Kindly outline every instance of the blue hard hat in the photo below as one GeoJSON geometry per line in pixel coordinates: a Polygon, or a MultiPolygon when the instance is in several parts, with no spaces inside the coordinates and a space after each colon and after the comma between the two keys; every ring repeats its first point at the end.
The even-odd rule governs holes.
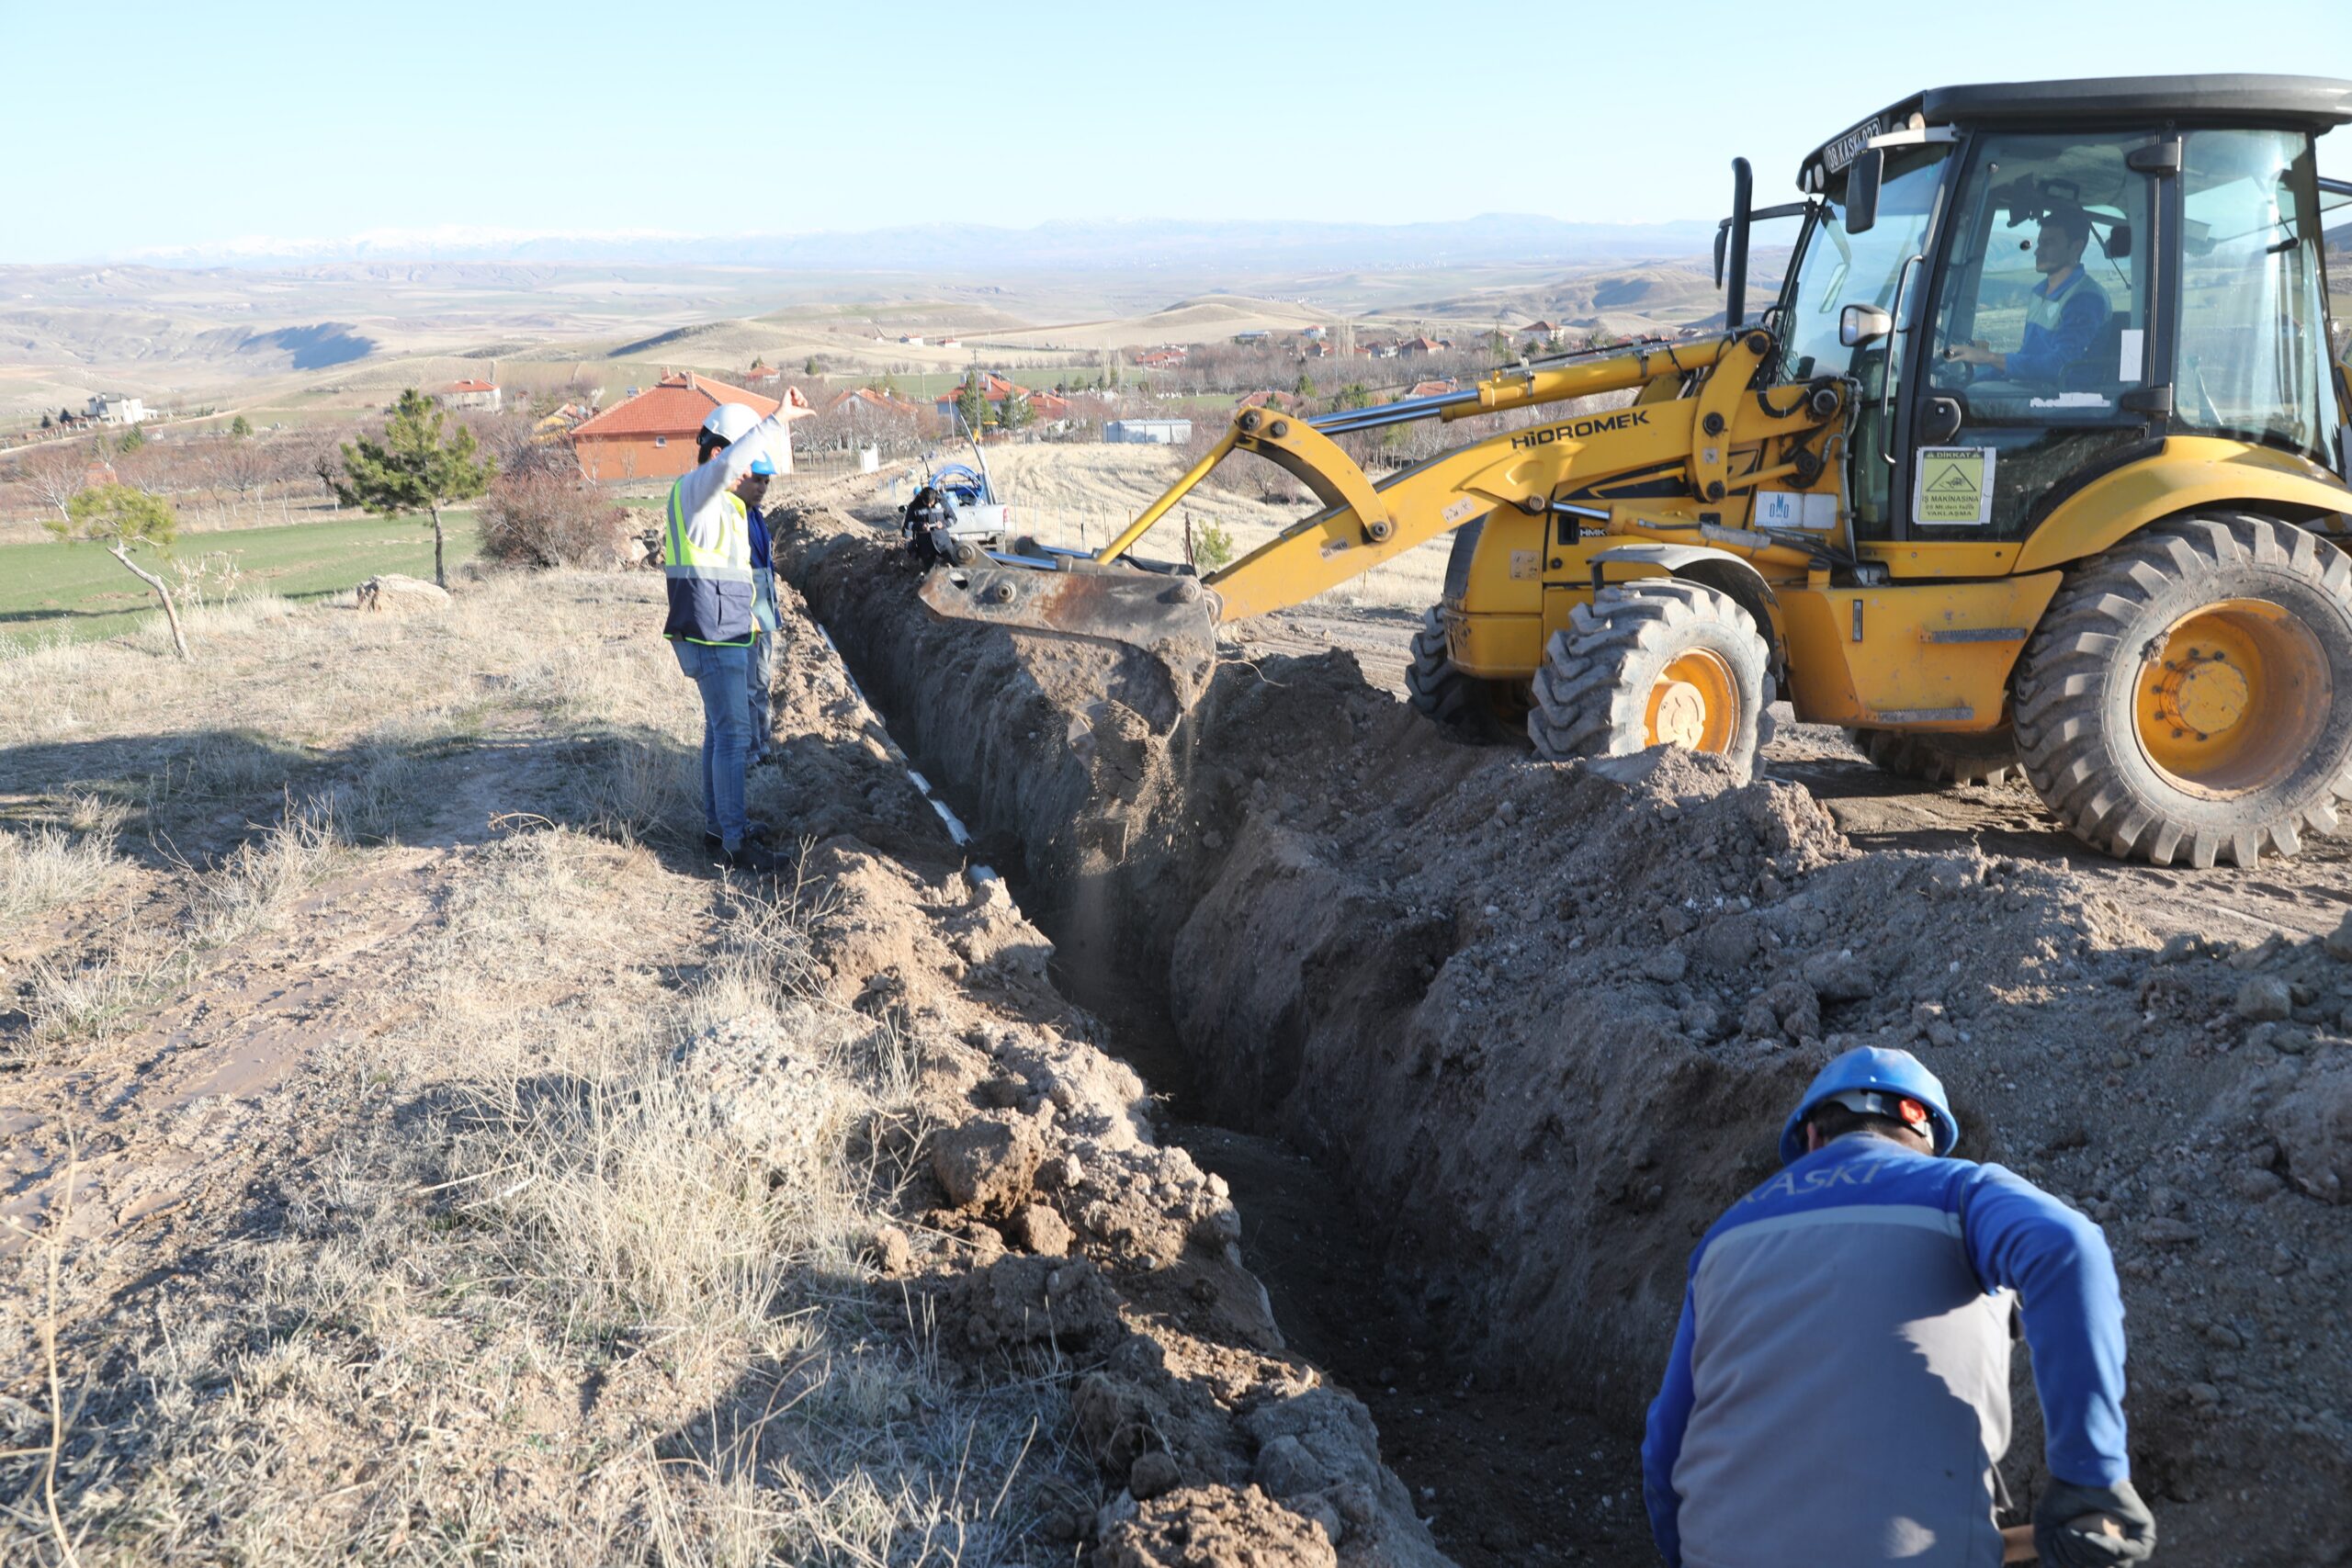
{"type": "Polygon", "coordinates": [[[778,472],[771,458],[763,455],[754,459],[749,471],[752,475],[764,477],[773,477],[778,472]]]}
{"type": "Polygon", "coordinates": [[[1939,1078],[1907,1051],[1864,1046],[1842,1054],[1822,1068],[1786,1122],[1779,1146],[1782,1165],[1792,1164],[1805,1154],[1803,1127],[1806,1118],[1830,1098],[1849,1092],[1883,1094],[1895,1100],[1914,1100],[1923,1107],[1933,1131],[1932,1145],[1937,1156],[1949,1155],[1958,1140],[1959,1129],[1939,1078]]]}

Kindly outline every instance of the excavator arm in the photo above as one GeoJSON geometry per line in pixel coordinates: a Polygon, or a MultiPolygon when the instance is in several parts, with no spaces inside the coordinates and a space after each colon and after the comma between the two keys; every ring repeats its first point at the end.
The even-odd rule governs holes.
{"type": "MultiPolygon", "coordinates": [[[[940,614],[1032,629],[1130,642],[1191,664],[1213,653],[1213,626],[1301,604],[1500,506],[1544,513],[1578,474],[1680,471],[1699,505],[1793,472],[1793,463],[1767,468],[1758,458],[1767,440],[1822,424],[1838,407],[1799,395],[1799,406],[1777,406],[1753,390],[1757,372],[1772,351],[1770,334],[1752,328],[1712,341],[1641,346],[1557,367],[1505,370],[1457,392],[1305,419],[1271,409],[1243,410],[1219,442],[1118,536],[1092,555],[992,556],[989,564],[933,569],[922,595],[940,614]],[[1201,580],[1135,559],[1129,553],[1182,499],[1237,451],[1266,458],[1301,479],[1323,507],[1231,565],[1201,580]],[[1702,376],[1695,395],[1652,400],[1483,438],[1375,483],[1337,443],[1338,435],[1413,420],[1465,418],[1647,387],[1702,376]]],[[[1698,542],[1696,525],[1633,513],[1614,522],[1607,506],[1568,506],[1566,512],[1616,530],[1698,542]]]]}

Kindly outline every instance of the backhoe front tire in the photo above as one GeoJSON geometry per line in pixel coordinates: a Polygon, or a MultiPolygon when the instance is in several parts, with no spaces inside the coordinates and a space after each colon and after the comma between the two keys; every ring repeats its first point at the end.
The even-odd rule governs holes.
{"type": "Polygon", "coordinates": [[[1985,733],[1920,733],[1879,729],[1849,729],[1847,735],[1858,752],[1885,773],[1894,776],[1939,784],[1999,784],[2023,776],[2013,732],[2007,728],[1985,733]]]}
{"type": "Polygon", "coordinates": [[[1591,603],[1574,607],[1569,628],[1553,635],[1535,679],[1528,730],[1538,754],[1550,760],[1630,754],[1662,741],[1723,755],[1744,779],[1751,774],[1770,689],[1768,649],[1750,615],[1729,596],[1692,582],[1652,579],[1600,590],[1591,603]]]}
{"type": "Polygon", "coordinates": [[[1490,682],[1462,671],[1451,659],[1440,609],[1434,605],[1426,611],[1422,625],[1411,640],[1411,660],[1405,673],[1408,702],[1417,712],[1464,739],[1481,744],[1497,743],[1507,738],[1497,711],[1490,682]]]}
{"type": "Polygon", "coordinates": [[[2024,652],[2016,686],[2016,733],[2027,774],[2045,803],[2078,838],[2115,856],[2209,868],[2219,859],[2251,867],[2267,849],[2293,855],[2305,831],[2333,832],[2342,799],[2352,795],[2352,558],[2306,530],[2257,515],[2232,512],[2155,525],[2083,565],[2062,586],[2024,652]]]}

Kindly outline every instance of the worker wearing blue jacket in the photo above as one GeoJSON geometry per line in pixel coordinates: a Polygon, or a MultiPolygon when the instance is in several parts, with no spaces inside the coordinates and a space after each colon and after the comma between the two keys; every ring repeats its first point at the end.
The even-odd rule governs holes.
{"type": "Polygon", "coordinates": [[[1863,1047],[1838,1057],[1818,1074],[1783,1130],[1781,1172],[1739,1201],[1705,1235],[1691,1258],[1680,1321],[1643,1448],[1645,1500],[1657,1546],[1674,1568],[1853,1568],[1897,1562],[1912,1568],[1993,1568],[2003,1561],[1997,1466],[2008,1445],[2012,1303],[2021,1316],[2045,1426],[2050,1485],[2038,1500],[2032,1530],[2042,1562],[2066,1568],[2142,1562],[2154,1551],[2154,1523],[2129,1481],[2124,1410],[2122,1308],[2109,1251],[2098,1226],[2008,1170],[1948,1157],[1959,1133],[1939,1080],[1908,1053],[1863,1047]]]}
{"type": "Polygon", "coordinates": [[[2109,299],[2080,265],[2089,233],[2089,220],[2080,209],[2061,208],[2042,216],[2034,252],[2036,270],[2043,276],[2027,297],[2026,321],[2019,349],[2007,353],[1996,352],[1982,342],[1956,344],[1948,351],[1950,357],[1993,372],[1999,379],[1975,382],[1973,393],[2066,390],[2076,367],[2098,370],[2086,363],[2111,312],[2109,299]]]}
{"type": "Polygon", "coordinates": [[[781,625],[771,552],[773,539],[761,506],[752,503],[746,512],[753,583],[752,615],[759,632],[751,646],[747,667],[750,724],[746,766],[766,764],[773,724],[772,695],[776,643],[781,625]]]}

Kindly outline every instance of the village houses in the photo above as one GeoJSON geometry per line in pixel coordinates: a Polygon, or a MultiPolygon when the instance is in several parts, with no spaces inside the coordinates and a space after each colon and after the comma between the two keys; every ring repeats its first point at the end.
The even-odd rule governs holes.
{"type": "MultiPolygon", "coordinates": [[[[673,478],[686,472],[695,466],[696,434],[714,408],[726,401],[745,404],[763,418],[787,405],[794,420],[815,413],[797,388],[783,387],[781,398],[769,397],[690,371],[663,374],[653,386],[581,423],[571,433],[571,442],[582,473],[593,480],[673,478]]],[[[783,450],[771,453],[780,472],[792,471],[788,429],[783,450]]]]}

